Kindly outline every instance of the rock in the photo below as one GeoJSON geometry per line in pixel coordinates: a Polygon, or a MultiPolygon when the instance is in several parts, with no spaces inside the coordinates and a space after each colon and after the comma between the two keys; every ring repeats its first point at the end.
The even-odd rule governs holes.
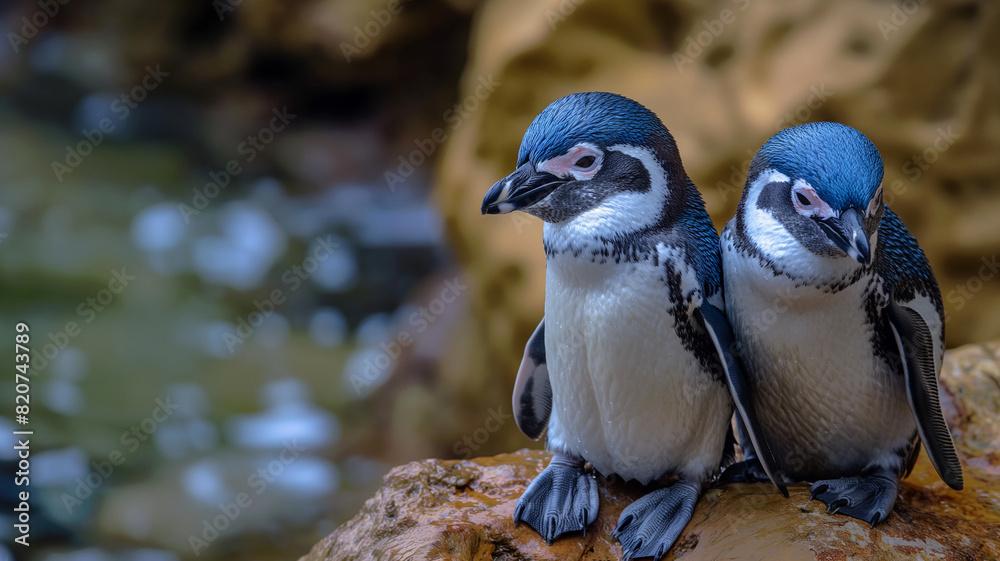
{"type": "MultiPolygon", "coordinates": [[[[790,499],[784,499],[766,484],[735,484],[708,490],[698,504],[691,522],[666,558],[688,561],[726,559],[754,560],[775,559],[816,560],[874,559],[893,560],[927,559],[962,560],[1000,559],[1000,341],[991,344],[968,346],[947,353],[942,376],[942,404],[963,461],[966,489],[956,492],[941,482],[923,453],[909,479],[904,480],[893,516],[875,528],[848,517],[826,514],[823,503],[809,500],[808,484],[790,485],[790,499]]],[[[623,508],[643,493],[642,486],[602,479],[600,516],[587,535],[564,538],[549,546],[529,527],[511,523],[515,503],[530,480],[547,464],[549,453],[522,449],[516,453],[458,461],[426,460],[399,466],[386,475],[383,487],[364,506],[359,514],[318,544],[299,561],[396,560],[605,560],[621,558],[621,547],[610,535],[623,508]]]]}

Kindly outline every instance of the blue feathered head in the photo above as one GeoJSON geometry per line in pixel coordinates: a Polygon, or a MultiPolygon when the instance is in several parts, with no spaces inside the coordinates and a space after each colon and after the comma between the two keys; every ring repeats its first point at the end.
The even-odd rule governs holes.
{"type": "Polygon", "coordinates": [[[517,165],[520,166],[529,161],[537,163],[563,154],[578,143],[589,142],[601,148],[619,144],[647,147],[665,148],[676,154],[676,147],[672,137],[657,116],[639,103],[620,95],[604,92],[586,92],[569,95],[553,102],[534,119],[524,135],[518,155],[517,165]]]}
{"type": "Polygon", "coordinates": [[[775,169],[794,179],[801,178],[808,182],[822,199],[835,209],[864,208],[876,193],[883,176],[883,161],[878,150],[866,136],[854,128],[842,124],[830,122],[814,122],[787,128],[772,136],[757,153],[751,165],[751,177],[767,168],[775,169]]]}

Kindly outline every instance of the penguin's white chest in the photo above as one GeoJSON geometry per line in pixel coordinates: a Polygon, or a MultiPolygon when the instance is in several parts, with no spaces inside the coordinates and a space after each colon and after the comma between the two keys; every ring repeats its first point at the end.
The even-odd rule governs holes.
{"type": "MultiPolygon", "coordinates": [[[[592,260],[587,252],[575,258],[570,252],[548,258],[546,285],[546,356],[553,393],[553,410],[548,433],[550,449],[577,455],[592,463],[598,471],[646,483],[667,473],[702,479],[718,467],[732,406],[725,386],[704,373],[696,357],[684,348],[675,330],[668,290],[663,280],[664,260],[683,265],[677,254],[661,245],[659,267],[651,260],[617,264],[610,258],[592,260]]],[[[692,305],[700,304],[701,298],[693,270],[680,266],[684,294],[695,291],[692,305]]]]}
{"type": "Polygon", "coordinates": [[[727,314],[740,343],[741,358],[754,386],[755,401],[764,433],[781,468],[806,480],[856,473],[877,458],[891,458],[911,437],[915,428],[906,397],[903,377],[889,368],[883,359],[872,354],[873,326],[868,322],[864,306],[867,281],[863,279],[835,293],[773,274],[753,257],[737,251],[725,233],[722,244],[727,314]]]}

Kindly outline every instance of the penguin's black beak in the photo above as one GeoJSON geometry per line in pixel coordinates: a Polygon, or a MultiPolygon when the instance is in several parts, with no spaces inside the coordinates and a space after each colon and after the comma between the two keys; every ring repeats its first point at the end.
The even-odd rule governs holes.
{"type": "Polygon", "coordinates": [[[481,210],[482,214],[504,214],[528,207],[543,199],[558,187],[568,181],[546,172],[537,172],[531,163],[527,162],[512,173],[494,184],[488,191],[483,200],[481,210]]]}
{"type": "Polygon", "coordinates": [[[863,265],[871,263],[871,256],[867,232],[864,222],[863,213],[854,208],[850,208],[841,213],[840,218],[831,218],[819,221],[819,225],[831,240],[850,257],[856,260],[863,265]]]}

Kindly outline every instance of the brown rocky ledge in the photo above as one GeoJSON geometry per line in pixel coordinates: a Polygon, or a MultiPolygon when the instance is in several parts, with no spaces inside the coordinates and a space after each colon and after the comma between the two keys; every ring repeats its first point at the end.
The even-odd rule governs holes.
{"type": "MultiPolygon", "coordinates": [[[[784,499],[766,484],[740,484],[710,489],[700,501],[690,523],[666,559],[703,560],[817,560],[880,559],[1000,560],[1000,342],[959,348],[948,353],[942,375],[942,403],[963,459],[965,490],[953,491],[940,481],[923,453],[912,475],[903,482],[893,516],[875,528],[844,516],[826,514],[823,503],[809,500],[809,487],[804,484],[789,486],[790,499],[784,499]]],[[[587,535],[560,539],[550,547],[530,527],[512,524],[513,506],[527,484],[548,463],[548,453],[525,450],[515,453],[463,461],[424,460],[395,468],[385,478],[384,485],[356,516],[314,547],[301,561],[380,560],[620,560],[622,547],[610,536],[621,510],[644,492],[640,487],[613,481],[601,481],[600,516],[587,535]]]]}

